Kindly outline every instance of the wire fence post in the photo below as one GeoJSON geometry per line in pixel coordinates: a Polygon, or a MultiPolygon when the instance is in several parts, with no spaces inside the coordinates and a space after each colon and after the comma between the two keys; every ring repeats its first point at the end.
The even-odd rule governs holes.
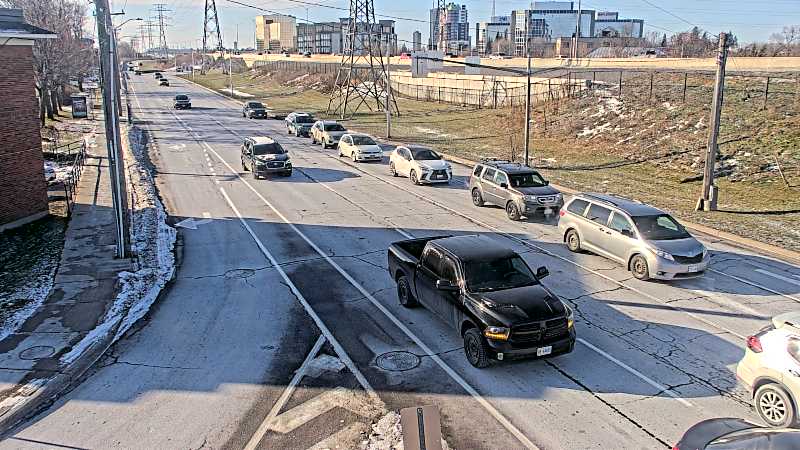
{"type": "Polygon", "coordinates": [[[687,89],[688,77],[688,72],[686,72],[684,73],[683,92],[683,101],[685,104],[686,100],[687,89]]]}
{"type": "Polygon", "coordinates": [[[764,96],[763,109],[766,109],[767,107],[769,91],[771,77],[768,76],[766,79],[766,83],[764,92],[764,96]]]}
{"type": "Polygon", "coordinates": [[[652,100],[653,94],[654,74],[654,72],[651,72],[650,75],[649,97],[649,100],[652,100]]]}
{"type": "Polygon", "coordinates": [[[618,96],[620,97],[622,96],[623,82],[623,72],[621,69],[619,73],[619,77],[618,96]]]}

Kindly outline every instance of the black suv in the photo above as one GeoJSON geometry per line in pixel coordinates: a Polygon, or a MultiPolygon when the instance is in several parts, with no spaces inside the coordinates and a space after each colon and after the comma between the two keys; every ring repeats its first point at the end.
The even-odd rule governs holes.
{"type": "Polygon", "coordinates": [[[192,107],[191,100],[187,95],[183,94],[179,94],[174,97],[174,109],[191,109],[192,107]]]}
{"type": "Polygon", "coordinates": [[[256,118],[267,118],[267,111],[265,107],[261,102],[255,101],[249,101],[244,104],[242,111],[242,117],[245,117],[249,119],[256,118]]]}
{"type": "Polygon", "coordinates": [[[292,165],[288,153],[276,142],[272,138],[266,137],[246,137],[241,148],[241,160],[243,170],[252,172],[254,178],[265,177],[270,173],[278,173],[284,176],[291,176],[292,172],[292,165]]]}

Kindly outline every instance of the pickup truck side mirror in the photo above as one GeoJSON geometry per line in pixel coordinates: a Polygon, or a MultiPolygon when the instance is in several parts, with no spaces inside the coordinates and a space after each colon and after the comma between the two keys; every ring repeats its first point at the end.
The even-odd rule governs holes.
{"type": "Polygon", "coordinates": [[[537,269],[536,274],[537,279],[541,279],[546,277],[549,275],[549,271],[546,267],[542,266],[537,269]]]}
{"type": "Polygon", "coordinates": [[[506,183],[500,183],[500,187],[504,189],[507,189],[508,188],[508,184],[506,183]]]}
{"type": "Polygon", "coordinates": [[[436,282],[436,286],[437,290],[444,291],[454,292],[460,290],[459,286],[454,284],[448,280],[438,279],[436,282]]]}

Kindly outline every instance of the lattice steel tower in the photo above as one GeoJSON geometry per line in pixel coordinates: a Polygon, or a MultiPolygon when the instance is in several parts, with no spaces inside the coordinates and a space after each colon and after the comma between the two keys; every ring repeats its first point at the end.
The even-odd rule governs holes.
{"type": "Polygon", "coordinates": [[[374,5],[373,0],[350,0],[350,13],[345,36],[342,60],[337,76],[336,82],[329,101],[328,113],[339,113],[342,119],[357,112],[364,105],[372,111],[382,111],[387,109],[387,102],[394,113],[399,113],[394,97],[388,95],[387,71],[383,61],[384,45],[387,55],[391,55],[393,42],[390,35],[383,43],[381,25],[375,19],[374,5]]]}
{"type": "Polygon", "coordinates": [[[165,59],[169,57],[169,52],[166,37],[166,28],[168,25],[165,21],[167,18],[165,13],[171,11],[168,9],[166,9],[166,4],[154,4],[153,6],[157,14],[156,19],[159,30],[159,48],[161,55],[165,59]]]}
{"type": "Polygon", "coordinates": [[[205,74],[205,55],[209,49],[208,46],[212,39],[216,39],[216,46],[214,47],[214,51],[224,51],[223,42],[219,24],[219,20],[215,3],[215,0],[205,0],[204,27],[202,46],[202,53],[201,57],[203,62],[201,72],[205,74]]]}

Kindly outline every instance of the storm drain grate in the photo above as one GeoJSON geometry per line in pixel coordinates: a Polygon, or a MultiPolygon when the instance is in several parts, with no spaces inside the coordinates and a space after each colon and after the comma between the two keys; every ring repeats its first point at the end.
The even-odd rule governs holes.
{"type": "Polygon", "coordinates": [[[51,346],[34,346],[24,350],[19,353],[19,358],[25,360],[35,360],[45,358],[52,356],[55,352],[55,348],[51,346]]]}
{"type": "Polygon", "coordinates": [[[376,360],[377,365],[382,369],[389,371],[404,371],[413,369],[419,366],[420,362],[420,358],[416,355],[412,353],[404,351],[392,351],[379,355],[376,360]]]}

